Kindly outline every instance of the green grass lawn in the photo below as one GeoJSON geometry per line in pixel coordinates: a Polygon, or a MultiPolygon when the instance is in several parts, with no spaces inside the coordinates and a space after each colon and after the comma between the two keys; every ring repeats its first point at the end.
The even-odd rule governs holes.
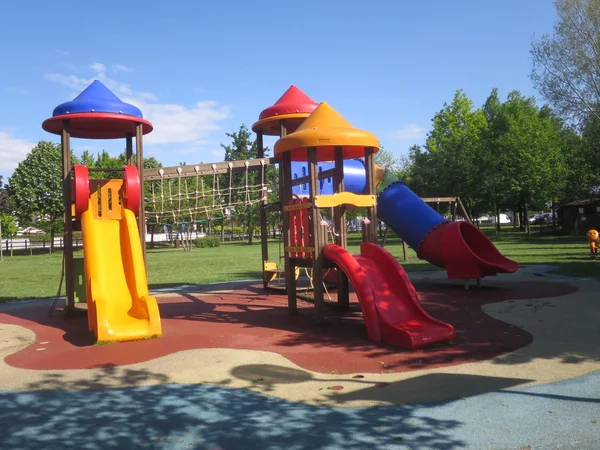
{"type": "MultiPolygon", "coordinates": [[[[190,252],[172,248],[148,249],[147,256],[149,283],[154,288],[176,285],[254,279],[261,277],[261,248],[259,240],[252,245],[237,242],[224,243],[221,247],[194,249],[190,252]]],[[[503,230],[499,238],[494,237],[493,230],[484,229],[502,253],[522,264],[547,264],[560,266],[556,273],[575,276],[600,278],[600,260],[590,260],[586,237],[532,235],[531,240],[521,233],[514,233],[508,229],[503,230]]],[[[32,298],[51,297],[56,295],[60,278],[62,257],[61,252],[50,255],[46,254],[6,257],[0,265],[0,302],[32,298]]],[[[409,261],[401,261],[408,272],[436,269],[431,265],[417,259],[413,250],[408,250],[409,261]]],[[[398,238],[391,236],[385,248],[398,258],[402,259],[402,245],[398,238]]],[[[361,237],[358,233],[349,235],[349,250],[354,253],[358,252],[361,237]]],[[[271,261],[279,261],[279,246],[277,242],[269,242],[269,248],[271,261]]],[[[81,256],[81,251],[75,254],[81,256]]]]}

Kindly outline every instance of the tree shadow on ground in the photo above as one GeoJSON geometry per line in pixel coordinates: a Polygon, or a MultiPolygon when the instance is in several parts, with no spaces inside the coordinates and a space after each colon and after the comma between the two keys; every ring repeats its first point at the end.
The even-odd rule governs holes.
{"type": "MultiPolygon", "coordinates": [[[[465,374],[432,373],[393,382],[366,381],[362,375],[338,376],[335,380],[321,379],[316,375],[304,370],[268,364],[248,364],[234,367],[231,372],[232,378],[249,382],[253,390],[268,394],[274,392],[278,386],[291,385],[290,389],[302,389],[302,383],[313,381],[324,381],[330,386],[318,389],[324,391],[324,398],[321,404],[344,404],[352,402],[375,402],[392,405],[437,403],[441,401],[452,400],[513,387],[533,381],[529,379],[499,377],[465,374]],[[343,390],[348,383],[355,386],[357,384],[365,386],[359,389],[343,390]]],[[[231,380],[225,380],[222,384],[228,384],[231,380]]]]}
{"type": "Polygon", "coordinates": [[[385,408],[337,409],[290,402],[242,389],[203,385],[166,385],[113,389],[64,390],[72,387],[57,375],[49,382],[39,382],[39,389],[26,392],[0,392],[0,448],[77,450],[84,449],[160,449],[167,448],[234,449],[326,449],[342,448],[350,450],[408,448],[449,449],[465,447],[465,442],[455,436],[462,423],[455,420],[441,420],[416,414],[419,409],[412,405],[385,408]]]}

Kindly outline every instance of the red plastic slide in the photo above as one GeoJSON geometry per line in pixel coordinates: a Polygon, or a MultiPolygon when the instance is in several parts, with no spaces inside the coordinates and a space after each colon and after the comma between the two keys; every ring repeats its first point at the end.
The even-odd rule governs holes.
{"type": "Polygon", "coordinates": [[[431,263],[446,268],[449,279],[477,279],[500,273],[513,273],[519,269],[518,263],[503,256],[485,234],[468,222],[451,222],[440,224],[427,235],[419,247],[418,252],[418,257],[431,263]]]}
{"type": "Polygon", "coordinates": [[[432,318],[426,313],[421,306],[415,290],[403,268],[391,254],[382,248],[372,243],[361,243],[361,255],[351,255],[343,247],[332,244],[326,245],[323,251],[324,257],[336,264],[348,277],[353,286],[361,305],[368,339],[372,341],[384,341],[390,344],[412,349],[437,342],[456,338],[453,326],[432,318]]]}

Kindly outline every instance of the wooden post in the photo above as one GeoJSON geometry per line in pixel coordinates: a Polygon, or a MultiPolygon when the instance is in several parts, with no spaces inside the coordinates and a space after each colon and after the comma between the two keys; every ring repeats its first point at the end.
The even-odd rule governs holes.
{"type": "Polygon", "coordinates": [[[386,226],[382,240],[381,244],[379,245],[383,248],[385,247],[387,239],[389,232],[389,227],[386,223],[386,226]]]}
{"type": "MultiPolygon", "coordinates": [[[[337,233],[336,240],[336,244],[344,248],[347,248],[347,233],[343,205],[334,208],[334,226],[337,233]]],[[[349,285],[348,278],[342,270],[337,269],[337,295],[338,307],[342,309],[349,309],[349,285]]],[[[335,147],[334,185],[334,193],[344,192],[345,188],[344,183],[344,173],[343,168],[344,160],[342,147],[335,147]]]]}
{"type": "MultiPolygon", "coordinates": [[[[366,195],[376,195],[374,159],[374,149],[371,147],[366,147],[365,150],[366,185],[366,195]]],[[[376,204],[372,207],[368,208],[368,218],[370,222],[367,228],[366,237],[368,242],[377,243],[377,206],[376,204]]]]}
{"type": "Polygon", "coordinates": [[[407,255],[408,251],[408,247],[406,243],[407,242],[403,240],[402,242],[403,248],[403,259],[404,261],[408,261],[408,257],[407,255]]]}
{"type": "Polygon", "coordinates": [[[464,206],[460,198],[461,197],[457,197],[457,201],[461,209],[466,220],[467,221],[470,223],[472,223],[471,219],[464,206]]]}
{"type": "Polygon", "coordinates": [[[320,215],[318,210],[314,205],[315,198],[318,194],[319,184],[318,175],[317,152],[316,146],[307,148],[308,163],[309,189],[310,200],[313,204],[310,210],[312,243],[314,248],[313,255],[313,292],[316,318],[317,324],[321,324],[324,319],[323,277],[323,261],[322,250],[324,246],[322,228],[320,221],[320,215]]]}
{"type": "MultiPolygon", "coordinates": [[[[133,134],[131,133],[126,133],[126,166],[127,164],[129,166],[133,164],[133,134]]],[[[140,172],[140,177],[143,178],[143,172],[140,172]]]]}
{"type": "MultiPolygon", "coordinates": [[[[267,188],[266,175],[266,166],[262,166],[261,171],[261,180],[264,180],[264,186],[260,187],[265,190],[261,190],[261,200],[259,204],[260,225],[261,233],[262,272],[264,272],[265,264],[268,260],[269,257],[268,252],[268,241],[267,218],[267,214],[265,210],[265,206],[267,203],[267,193],[266,186],[267,188]]],[[[260,129],[257,133],[256,141],[257,145],[257,156],[259,159],[264,158],[264,153],[263,134],[260,129]]],[[[264,288],[268,284],[265,280],[264,273],[263,274],[263,280],[264,288]]]]}
{"type": "Polygon", "coordinates": [[[140,180],[140,208],[138,218],[138,224],[140,239],[141,240],[142,254],[145,262],[146,259],[146,242],[145,213],[145,205],[144,198],[145,196],[143,172],[144,174],[143,153],[143,125],[139,122],[136,126],[136,152],[137,166],[140,180]]]}
{"type": "Polygon", "coordinates": [[[70,131],[70,120],[64,120],[61,137],[63,176],[63,192],[64,224],[63,247],[65,262],[65,289],[66,299],[65,310],[67,311],[75,309],[74,294],[74,267],[72,237],[72,222],[71,207],[72,203],[71,170],[70,131]]]}
{"type": "Polygon", "coordinates": [[[291,186],[289,183],[291,180],[291,156],[289,152],[283,154],[281,165],[281,172],[280,183],[281,189],[280,196],[283,218],[283,229],[285,264],[285,276],[286,288],[288,299],[288,315],[297,315],[296,281],[295,274],[295,265],[290,256],[290,252],[286,250],[290,243],[290,227],[289,212],[282,209],[289,204],[291,200],[291,186]]]}

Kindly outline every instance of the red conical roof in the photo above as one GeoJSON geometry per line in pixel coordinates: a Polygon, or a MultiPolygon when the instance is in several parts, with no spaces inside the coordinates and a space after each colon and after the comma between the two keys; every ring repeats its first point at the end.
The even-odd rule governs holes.
{"type": "Polygon", "coordinates": [[[291,85],[273,106],[267,108],[260,113],[259,120],[275,116],[280,116],[286,114],[304,113],[309,114],[313,112],[319,104],[313,100],[302,91],[294,85],[291,85]]]}
{"type": "Polygon", "coordinates": [[[280,135],[280,121],[284,121],[284,125],[287,133],[295,131],[300,124],[315,110],[318,104],[297,87],[292,84],[273,106],[267,108],[260,113],[259,120],[252,126],[252,130],[256,132],[260,131],[266,135],[280,135]]]}

